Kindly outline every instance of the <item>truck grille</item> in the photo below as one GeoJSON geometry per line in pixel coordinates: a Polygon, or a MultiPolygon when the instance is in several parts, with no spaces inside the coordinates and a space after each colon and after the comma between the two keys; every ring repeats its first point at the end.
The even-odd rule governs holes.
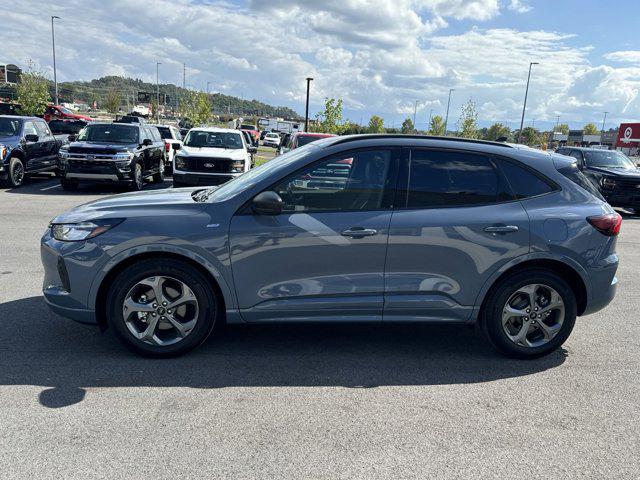
{"type": "Polygon", "coordinates": [[[68,172],[79,173],[109,174],[116,174],[116,166],[114,162],[110,160],[107,161],[103,160],[81,160],[70,158],[68,161],[68,172]]]}
{"type": "Polygon", "coordinates": [[[234,160],[226,158],[189,157],[185,158],[187,165],[185,170],[207,173],[227,173],[231,172],[232,166],[234,160]]]}
{"type": "Polygon", "coordinates": [[[640,196],[640,179],[624,179],[613,177],[609,177],[616,182],[616,187],[613,189],[614,193],[626,193],[635,194],[640,196]]]}

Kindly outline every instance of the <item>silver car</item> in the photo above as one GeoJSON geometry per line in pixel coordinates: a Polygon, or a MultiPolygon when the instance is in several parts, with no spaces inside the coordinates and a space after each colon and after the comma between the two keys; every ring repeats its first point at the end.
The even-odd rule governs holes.
{"type": "Polygon", "coordinates": [[[117,195],[82,205],[55,218],[42,238],[45,300],[57,314],[112,330],[130,349],[141,354],[161,357],[181,354],[201,345],[219,323],[306,322],[440,322],[480,325],[495,348],[510,356],[530,358],[545,355],[561,346],[570,334],[577,316],[590,314],[606,306],[615,295],[618,259],[614,248],[622,219],[602,198],[569,157],[487,142],[402,135],[363,135],[326,138],[294,150],[219,187],[174,189],[117,195]]]}

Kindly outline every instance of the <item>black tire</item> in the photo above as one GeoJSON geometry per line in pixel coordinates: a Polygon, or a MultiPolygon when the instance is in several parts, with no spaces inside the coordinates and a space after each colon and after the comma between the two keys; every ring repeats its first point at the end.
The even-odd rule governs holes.
{"type": "Polygon", "coordinates": [[[144,181],[143,170],[142,166],[139,162],[135,162],[132,166],[131,177],[131,181],[129,185],[129,189],[133,191],[141,191],[144,187],[144,181]],[[141,170],[138,173],[137,169],[141,170]]]}
{"type": "Polygon", "coordinates": [[[109,289],[106,301],[106,315],[107,321],[117,337],[127,348],[139,355],[158,358],[166,358],[182,355],[196,348],[206,340],[213,330],[217,316],[217,300],[207,278],[187,263],[173,259],[148,259],[136,263],[122,271],[113,281],[109,289]],[[196,325],[191,332],[178,342],[167,346],[152,345],[137,338],[130,332],[123,317],[122,306],[128,292],[139,282],[146,278],[157,275],[171,277],[185,283],[193,292],[198,302],[198,313],[196,325]]]}
{"type": "Polygon", "coordinates": [[[558,349],[566,340],[572,332],[576,320],[577,308],[575,294],[567,282],[554,272],[541,269],[529,269],[511,275],[503,279],[490,291],[489,296],[481,312],[480,322],[489,341],[499,352],[510,357],[526,359],[544,356],[558,349]],[[555,336],[542,345],[536,347],[519,345],[510,340],[502,324],[502,311],[510,297],[521,288],[531,284],[545,285],[554,289],[560,296],[564,304],[564,321],[555,336]]]}
{"type": "Polygon", "coordinates": [[[63,178],[60,179],[61,187],[66,191],[74,191],[78,189],[79,185],[79,181],[77,180],[71,179],[67,179],[63,177],[63,178]]]}
{"type": "Polygon", "coordinates": [[[179,181],[176,181],[174,178],[173,183],[173,188],[179,188],[188,187],[191,185],[188,185],[179,181]]]}
{"type": "Polygon", "coordinates": [[[8,174],[7,181],[8,186],[12,188],[17,188],[23,185],[26,177],[26,173],[24,165],[21,159],[17,158],[11,158],[9,162],[8,174]]]}
{"type": "Polygon", "coordinates": [[[164,159],[162,159],[159,163],[159,167],[158,165],[159,171],[155,174],[153,176],[153,182],[156,183],[163,183],[165,178],[165,166],[164,159]]]}

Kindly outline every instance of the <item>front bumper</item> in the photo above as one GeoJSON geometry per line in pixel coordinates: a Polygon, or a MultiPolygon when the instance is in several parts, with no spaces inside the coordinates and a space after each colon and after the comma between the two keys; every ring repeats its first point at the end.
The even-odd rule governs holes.
{"type": "Polygon", "coordinates": [[[173,175],[174,182],[184,185],[195,186],[214,186],[223,184],[232,179],[242,175],[242,173],[210,173],[186,171],[174,170],[173,175]]]}
{"type": "Polygon", "coordinates": [[[621,193],[602,191],[602,193],[605,199],[611,206],[625,208],[625,207],[634,208],[640,208],[640,188],[637,193],[629,194],[631,193],[621,193]]]}
{"type": "Polygon", "coordinates": [[[113,160],[99,160],[93,161],[76,159],[72,159],[65,163],[59,162],[59,171],[61,176],[66,179],[102,182],[128,183],[132,182],[131,165],[124,168],[119,168],[117,162],[113,160]]]}

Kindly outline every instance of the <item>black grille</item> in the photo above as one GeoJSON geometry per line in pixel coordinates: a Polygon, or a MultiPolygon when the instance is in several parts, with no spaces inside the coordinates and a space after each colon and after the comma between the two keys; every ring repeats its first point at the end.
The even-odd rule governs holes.
{"type": "Polygon", "coordinates": [[[608,177],[612,180],[615,181],[616,185],[613,190],[614,193],[620,193],[622,192],[640,195],[640,179],[624,179],[617,177],[608,177]]]}
{"type": "Polygon", "coordinates": [[[187,157],[185,158],[187,166],[184,170],[211,173],[227,173],[231,172],[233,160],[226,158],[218,158],[196,157],[187,157]]]}
{"type": "Polygon", "coordinates": [[[73,145],[69,145],[69,153],[85,154],[100,155],[113,155],[120,152],[118,150],[111,148],[98,147],[94,148],[88,147],[74,147],[73,145]]]}
{"type": "Polygon", "coordinates": [[[109,174],[116,174],[116,167],[113,161],[87,160],[72,160],[74,159],[68,161],[68,172],[77,173],[109,174]]]}

